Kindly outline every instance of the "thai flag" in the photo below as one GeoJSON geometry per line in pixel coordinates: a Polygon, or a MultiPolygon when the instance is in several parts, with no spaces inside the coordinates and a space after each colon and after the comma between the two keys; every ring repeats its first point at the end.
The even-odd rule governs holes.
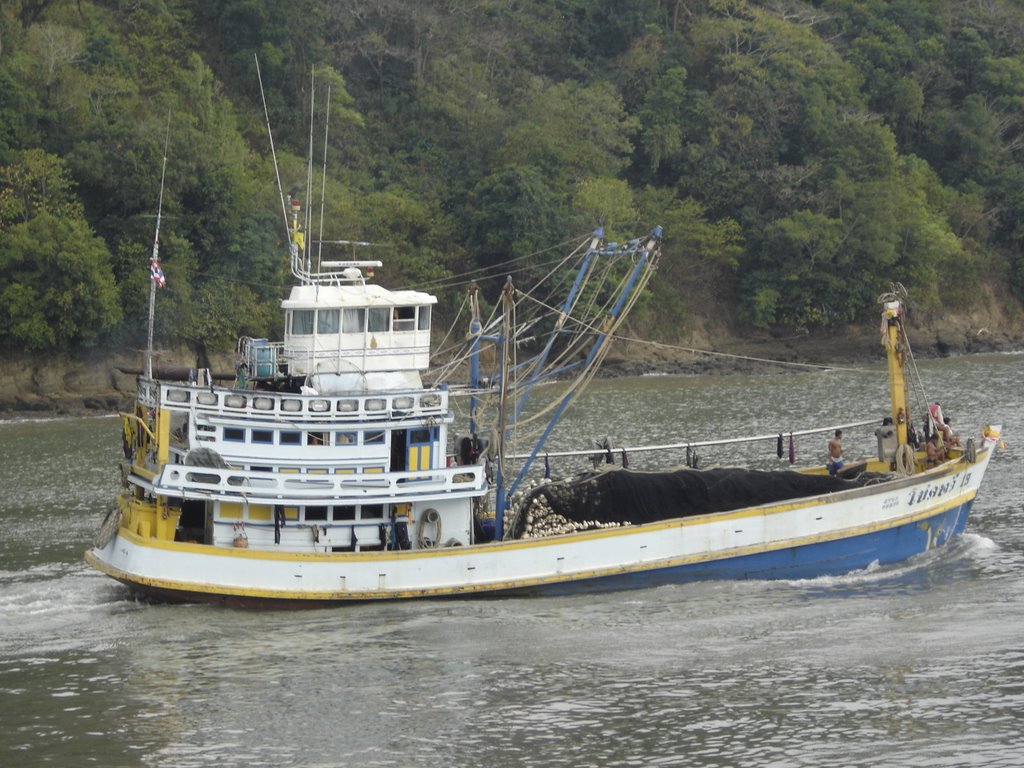
{"type": "Polygon", "coordinates": [[[163,288],[166,284],[166,279],[159,264],[156,260],[152,260],[150,265],[151,269],[151,279],[157,286],[163,288]]]}

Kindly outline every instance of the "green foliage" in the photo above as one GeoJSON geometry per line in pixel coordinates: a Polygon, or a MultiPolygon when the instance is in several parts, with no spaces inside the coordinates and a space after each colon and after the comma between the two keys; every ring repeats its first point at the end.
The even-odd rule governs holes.
{"type": "Polygon", "coordinates": [[[95,235],[84,221],[70,218],[60,218],[43,211],[26,222],[7,227],[0,235],[0,318],[0,342],[9,347],[33,350],[64,349],[77,345],[92,346],[121,320],[121,312],[110,266],[110,255],[103,241],[95,235]]]}
{"type": "Polygon", "coordinates": [[[621,98],[609,83],[603,82],[584,88],[572,83],[560,83],[545,87],[530,96],[520,110],[515,113],[515,122],[505,133],[502,147],[498,154],[498,162],[510,166],[533,166],[557,183],[575,183],[592,176],[615,176],[625,168],[633,148],[629,138],[637,127],[637,120],[626,114],[621,98]]]}
{"type": "Polygon", "coordinates": [[[248,286],[225,280],[212,280],[206,282],[196,291],[172,310],[169,316],[176,334],[181,338],[194,343],[200,343],[211,349],[224,349],[232,347],[239,336],[267,337],[275,325],[276,313],[271,305],[260,301],[258,297],[248,286]]]}
{"type": "Polygon", "coordinates": [[[0,169],[0,233],[7,226],[15,222],[26,223],[40,214],[47,213],[59,218],[82,219],[83,211],[73,192],[74,184],[59,157],[38,149],[29,149],[21,153],[18,162],[0,169]]]}
{"type": "Polygon", "coordinates": [[[3,342],[42,350],[112,338],[131,342],[144,329],[148,277],[165,137],[169,137],[160,246],[169,285],[158,293],[158,334],[229,347],[238,333],[269,334],[281,320],[277,302],[287,280],[285,243],[263,108],[265,95],[285,192],[302,198],[319,230],[322,162],[326,159],[324,238],[367,239],[384,245],[387,283],[422,282],[540,252],[602,224],[618,240],[660,223],[666,232],[661,270],[637,315],[663,337],[680,336],[699,315],[728,313],[759,327],[829,328],[864,319],[889,281],[902,280],[920,307],[969,306],[985,283],[1024,295],[1024,10],[1015,0],[963,4],[952,0],[825,0],[808,4],[715,0],[695,3],[597,0],[450,3],[446,0],[363,0],[100,2],[7,3],[0,8],[0,233],[3,342]],[[57,269],[87,275],[88,297],[52,284],[57,269]],[[312,200],[307,200],[311,118],[314,126],[312,200]],[[259,57],[264,93],[255,77],[259,57]]]}

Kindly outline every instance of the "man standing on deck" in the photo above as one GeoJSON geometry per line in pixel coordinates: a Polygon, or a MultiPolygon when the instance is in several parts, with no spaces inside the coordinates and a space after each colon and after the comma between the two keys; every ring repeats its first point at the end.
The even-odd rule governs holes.
{"type": "Polygon", "coordinates": [[[829,439],[828,444],[828,455],[827,468],[830,475],[836,475],[842,468],[844,464],[843,451],[841,443],[842,435],[842,430],[837,429],[833,438],[829,439]]]}

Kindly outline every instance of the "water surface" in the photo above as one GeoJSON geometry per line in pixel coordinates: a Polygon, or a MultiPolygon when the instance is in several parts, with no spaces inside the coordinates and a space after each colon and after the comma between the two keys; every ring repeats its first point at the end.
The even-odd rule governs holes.
{"type": "MultiPolygon", "coordinates": [[[[1003,422],[1008,448],[995,456],[964,536],[948,547],[900,565],[836,578],[785,582],[714,582],[594,596],[383,603],[302,612],[257,612],[137,603],[122,586],[88,569],[81,559],[118,486],[119,424],[113,417],[0,423],[0,765],[293,766],[1017,766],[1024,758],[1024,356],[1002,355],[925,362],[920,371],[927,398],[939,400],[958,428],[973,435],[985,422],[1003,422]]],[[[769,434],[882,416],[875,405],[885,392],[884,372],[880,369],[744,377],[656,377],[599,381],[570,412],[571,430],[554,447],[577,448],[595,436],[623,445],[769,434]]],[[[769,442],[702,450],[702,462],[787,466],[769,442]]],[[[797,463],[824,462],[825,436],[796,439],[797,463]]],[[[848,430],[847,443],[862,455],[874,450],[872,429],[848,430]]],[[[678,453],[630,459],[664,466],[683,462],[678,453]]],[[[557,459],[555,473],[580,467],[557,459]]]]}

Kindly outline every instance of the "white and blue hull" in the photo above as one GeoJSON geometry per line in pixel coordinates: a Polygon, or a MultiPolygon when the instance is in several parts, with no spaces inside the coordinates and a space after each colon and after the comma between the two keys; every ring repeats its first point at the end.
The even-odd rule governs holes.
{"type": "Polygon", "coordinates": [[[572,592],[637,588],[707,579],[792,579],[841,574],[879,564],[895,563],[943,545],[963,531],[994,445],[989,440],[972,464],[962,458],[915,476],[833,494],[727,512],[558,536],[427,550],[343,553],[303,553],[240,549],[146,539],[122,529],[105,547],[92,549],[86,556],[96,568],[136,589],[164,599],[278,606],[369,600],[499,594],[567,594],[572,592]]]}

